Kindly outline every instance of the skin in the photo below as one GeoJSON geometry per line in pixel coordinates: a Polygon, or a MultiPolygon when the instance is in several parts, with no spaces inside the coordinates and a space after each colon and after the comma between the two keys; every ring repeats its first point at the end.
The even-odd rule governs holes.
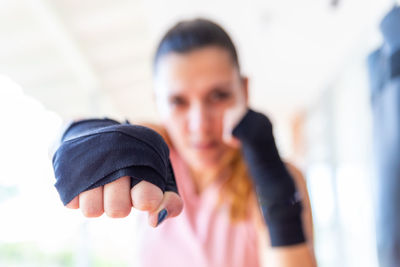
{"type": "Polygon", "coordinates": [[[218,178],[211,175],[219,167],[221,158],[232,145],[225,140],[225,124],[227,112],[235,109],[239,106],[243,107],[242,114],[235,114],[238,118],[232,118],[235,124],[244,113],[247,101],[247,79],[241,77],[237,68],[233,65],[230,55],[226,50],[216,47],[210,47],[183,54],[171,53],[164,56],[158,64],[155,77],[155,93],[158,108],[162,118],[162,123],[172,141],[174,147],[186,162],[190,168],[199,192],[203,190],[209,183],[218,178]]]}
{"type": "MultiPolygon", "coordinates": [[[[154,77],[155,87],[155,97],[163,126],[166,130],[173,146],[187,163],[191,171],[198,193],[202,192],[211,182],[221,178],[213,175],[219,166],[219,160],[230,147],[240,146],[239,141],[233,138],[230,134],[233,128],[244,114],[248,105],[248,79],[242,77],[227,51],[218,47],[210,46],[182,54],[172,53],[163,56],[158,62],[154,77]]],[[[181,211],[184,205],[178,195],[172,192],[163,192],[153,184],[143,181],[130,190],[129,177],[122,177],[111,183],[82,193],[66,205],[70,208],[80,208],[86,217],[100,217],[104,212],[109,216],[115,218],[126,217],[130,212],[132,207],[149,212],[149,225],[156,227],[157,217],[159,211],[166,208],[168,212],[168,218],[176,217],[181,211]]],[[[312,241],[307,244],[268,249],[269,257],[273,266],[315,266],[315,261],[312,250],[312,241]]],[[[305,222],[305,231],[308,236],[308,240],[312,240],[311,211],[306,207],[305,222]]],[[[304,206],[309,208],[308,194],[302,182],[302,175],[294,174],[295,179],[303,195],[307,196],[304,206]]]]}

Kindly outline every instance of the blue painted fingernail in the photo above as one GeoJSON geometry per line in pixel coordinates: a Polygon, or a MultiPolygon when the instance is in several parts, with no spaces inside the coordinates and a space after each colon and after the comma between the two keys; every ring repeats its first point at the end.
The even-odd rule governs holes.
{"type": "Polygon", "coordinates": [[[160,211],[158,215],[157,227],[166,217],[167,217],[168,213],[166,209],[164,209],[160,211]]]}

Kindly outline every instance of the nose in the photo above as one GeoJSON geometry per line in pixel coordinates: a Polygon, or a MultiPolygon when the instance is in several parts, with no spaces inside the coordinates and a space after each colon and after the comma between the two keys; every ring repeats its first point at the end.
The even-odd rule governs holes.
{"type": "Polygon", "coordinates": [[[199,103],[192,106],[189,112],[188,120],[188,124],[189,130],[191,133],[204,134],[208,133],[210,131],[211,121],[211,109],[206,107],[206,106],[201,103],[199,103]]]}

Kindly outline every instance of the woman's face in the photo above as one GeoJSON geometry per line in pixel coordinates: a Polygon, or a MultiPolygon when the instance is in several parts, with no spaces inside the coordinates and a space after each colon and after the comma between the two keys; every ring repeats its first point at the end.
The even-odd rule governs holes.
{"type": "Polygon", "coordinates": [[[247,102],[247,79],[241,78],[238,70],[227,51],[220,47],[211,46],[180,54],[176,53],[170,53],[161,57],[156,67],[155,82],[155,95],[162,122],[168,133],[175,148],[192,169],[199,170],[218,166],[219,160],[229,147],[222,140],[224,112],[240,103],[247,102]]]}

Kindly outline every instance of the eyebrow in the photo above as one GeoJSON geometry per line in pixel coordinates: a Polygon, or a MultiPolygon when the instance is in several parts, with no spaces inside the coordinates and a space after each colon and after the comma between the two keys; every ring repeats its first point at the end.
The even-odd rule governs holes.
{"type": "MultiPolygon", "coordinates": [[[[207,95],[213,92],[217,91],[221,89],[229,88],[232,84],[233,83],[229,81],[227,82],[223,82],[215,85],[211,87],[211,89],[205,94],[207,95]]],[[[172,90],[172,92],[171,92],[167,95],[168,99],[175,97],[183,96],[184,94],[179,90],[172,90]]]]}

